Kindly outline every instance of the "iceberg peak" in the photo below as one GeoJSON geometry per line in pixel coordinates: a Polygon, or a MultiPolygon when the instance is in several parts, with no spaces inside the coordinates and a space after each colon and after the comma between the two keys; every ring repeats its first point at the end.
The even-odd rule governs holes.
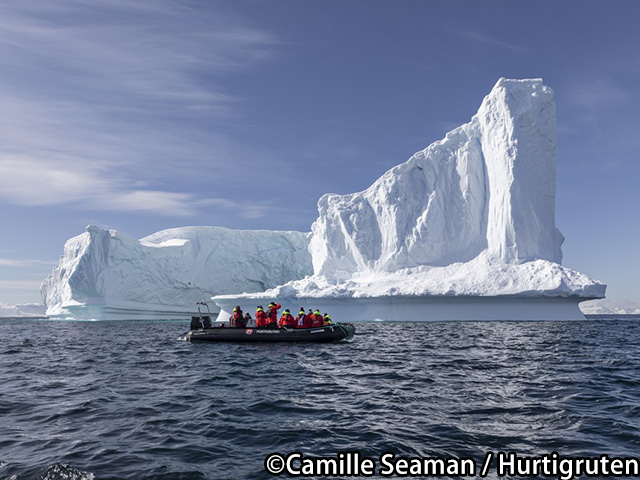
{"type": "Polygon", "coordinates": [[[467,123],[449,132],[446,137],[412,156],[408,161],[391,169],[364,191],[347,195],[326,194],[318,202],[319,217],[312,227],[311,249],[315,275],[332,275],[338,272],[386,272],[423,265],[440,266],[469,261],[486,250],[490,256],[507,263],[519,263],[540,259],[561,263],[563,237],[555,226],[555,168],[556,148],[555,107],[552,90],[539,80],[512,80],[501,78],[483,102],[477,114],[467,123]]]}

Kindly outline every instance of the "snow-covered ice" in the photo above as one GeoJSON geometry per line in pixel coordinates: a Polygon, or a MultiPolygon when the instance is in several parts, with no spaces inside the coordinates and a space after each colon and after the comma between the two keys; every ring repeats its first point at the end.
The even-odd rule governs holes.
{"type": "Polygon", "coordinates": [[[406,162],[391,169],[365,191],[348,195],[325,194],[318,203],[319,217],[313,225],[311,245],[315,274],[324,275],[369,271],[386,272],[423,265],[442,266],[471,260],[484,251],[497,260],[507,263],[519,263],[539,258],[560,263],[563,237],[555,226],[555,186],[556,140],[555,107],[552,91],[539,80],[509,80],[501,79],[486,98],[472,121],[449,132],[444,139],[417,153],[406,162]]]}
{"type": "Polygon", "coordinates": [[[164,230],[138,240],[118,231],[88,225],[85,232],[67,241],[60,262],[42,284],[41,293],[49,316],[68,317],[84,319],[157,317],[182,318],[194,312],[197,301],[208,301],[212,294],[261,291],[309,274],[312,270],[308,248],[309,234],[296,232],[256,231],[231,230],[219,227],[187,227],[164,230]]]}
{"type": "MultiPolygon", "coordinates": [[[[557,147],[554,98],[552,90],[539,79],[511,80],[501,78],[485,99],[471,121],[449,132],[446,136],[387,172],[363,192],[345,195],[325,194],[318,202],[319,217],[313,225],[310,246],[315,275],[288,283],[266,292],[242,296],[216,296],[215,300],[226,315],[229,304],[277,299],[281,302],[300,304],[303,299],[331,307],[333,299],[357,298],[376,305],[375,299],[394,297],[426,300],[423,308],[429,308],[435,297],[489,297],[566,298],[571,305],[572,317],[582,318],[577,306],[579,299],[604,297],[606,285],[561,265],[563,236],[555,226],[556,153],[557,147]]],[[[408,319],[390,312],[386,319],[408,319]]],[[[505,318],[513,318],[518,313],[510,311],[505,318]]]]}
{"type": "Polygon", "coordinates": [[[136,240],[120,232],[90,226],[85,233],[68,241],[61,262],[41,286],[48,315],[71,315],[82,318],[119,315],[184,316],[199,301],[214,297],[224,319],[235,304],[247,306],[274,300],[296,309],[299,305],[343,311],[350,320],[380,318],[389,320],[430,319],[502,319],[583,318],[577,306],[580,300],[604,297],[606,285],[561,265],[563,237],[555,225],[556,153],[557,148],[554,95],[541,79],[512,80],[500,79],[469,122],[455,129],[402,164],[392,168],[363,192],[345,195],[325,194],[318,200],[319,215],[310,232],[235,231],[217,227],[189,227],[167,230],[136,240]]]}
{"type": "Polygon", "coordinates": [[[609,299],[595,299],[597,300],[586,301],[581,303],[580,306],[581,311],[585,314],[596,314],[619,315],[640,315],[640,302],[636,301],[609,299]]]}

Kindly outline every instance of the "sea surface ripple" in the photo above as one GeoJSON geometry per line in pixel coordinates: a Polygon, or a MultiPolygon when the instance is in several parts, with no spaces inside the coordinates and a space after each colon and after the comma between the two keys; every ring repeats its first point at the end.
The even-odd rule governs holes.
{"type": "Polygon", "coordinates": [[[115,322],[75,322],[0,319],[0,479],[269,479],[262,462],[272,452],[335,457],[340,451],[355,451],[377,459],[382,452],[421,457],[473,457],[480,465],[486,451],[512,451],[524,455],[539,455],[556,451],[565,456],[640,456],[640,317],[594,317],[582,322],[359,323],[354,341],[334,344],[192,344],[185,341],[186,323],[161,321],[115,322]]]}

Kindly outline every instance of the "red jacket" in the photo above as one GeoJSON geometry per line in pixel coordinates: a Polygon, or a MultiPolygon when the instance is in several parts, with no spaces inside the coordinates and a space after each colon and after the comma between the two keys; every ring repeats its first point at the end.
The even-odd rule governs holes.
{"type": "Polygon", "coordinates": [[[269,317],[268,323],[277,323],[278,321],[277,314],[278,316],[278,311],[281,307],[281,305],[277,303],[273,306],[269,307],[269,312],[268,319],[269,317]]]}
{"type": "Polygon", "coordinates": [[[262,327],[266,326],[267,322],[267,317],[266,313],[262,310],[258,310],[255,317],[256,321],[256,326],[258,327],[262,327]]]}
{"type": "Polygon", "coordinates": [[[296,322],[294,317],[290,314],[284,314],[280,319],[278,323],[279,328],[286,327],[295,327],[296,322]]]}
{"type": "Polygon", "coordinates": [[[314,314],[313,317],[312,324],[311,326],[315,328],[316,327],[320,327],[324,325],[324,318],[322,315],[314,314]]]}
{"type": "Polygon", "coordinates": [[[308,313],[305,317],[305,324],[304,328],[310,328],[312,327],[314,315],[312,313],[308,313]]]}

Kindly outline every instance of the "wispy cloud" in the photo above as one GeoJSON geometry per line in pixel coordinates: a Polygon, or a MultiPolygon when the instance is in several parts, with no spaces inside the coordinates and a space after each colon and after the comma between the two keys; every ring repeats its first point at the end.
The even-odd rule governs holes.
{"type": "Polygon", "coordinates": [[[200,201],[201,207],[211,207],[223,209],[236,212],[245,219],[258,219],[276,213],[290,215],[295,214],[296,208],[291,206],[283,207],[276,206],[273,202],[267,199],[259,202],[246,200],[242,201],[219,198],[208,198],[200,201]]]}
{"type": "Polygon", "coordinates": [[[42,283],[42,280],[0,280],[0,289],[17,290],[29,290],[38,291],[42,283]]]}
{"type": "Polygon", "coordinates": [[[7,156],[0,163],[0,196],[14,203],[33,206],[56,205],[81,205],[85,208],[116,211],[145,212],[181,217],[196,215],[199,209],[214,207],[223,210],[232,211],[244,218],[256,219],[282,210],[267,199],[259,202],[233,200],[212,195],[203,196],[198,194],[135,188],[145,184],[144,180],[128,185],[126,180],[116,181],[115,174],[110,175],[108,166],[100,163],[83,164],[70,159],[66,169],[60,168],[60,164],[64,164],[64,159],[60,159],[58,164],[25,156],[7,156]]]}
{"type": "MultiPolygon", "coordinates": [[[[637,72],[633,72],[633,66],[612,62],[607,65],[602,65],[599,71],[588,74],[572,73],[557,89],[559,119],[558,128],[561,144],[569,145],[565,155],[575,155],[581,157],[580,166],[598,172],[603,175],[612,175],[616,172],[626,175],[634,169],[637,164],[637,152],[640,147],[635,119],[640,106],[634,88],[637,78],[637,72]]],[[[559,169],[563,164],[559,161],[559,169]]]]}
{"type": "Polygon", "coordinates": [[[196,171],[215,175],[217,170],[234,168],[228,158],[238,156],[238,149],[229,143],[224,132],[225,125],[237,118],[240,100],[224,89],[218,80],[223,76],[248,68],[270,56],[277,42],[271,34],[246,26],[205,4],[204,12],[194,11],[189,2],[104,0],[99,3],[81,0],[42,3],[34,0],[19,0],[0,3],[0,54],[4,67],[0,77],[0,198],[20,205],[48,205],[71,204],[77,207],[159,213],[169,215],[192,215],[200,208],[202,197],[185,188],[196,171]]]}
{"type": "Polygon", "coordinates": [[[567,92],[567,101],[577,107],[594,112],[618,107],[633,98],[634,94],[621,86],[611,79],[604,76],[599,76],[595,77],[583,77],[575,78],[567,92]]]}
{"type": "Polygon", "coordinates": [[[462,28],[450,29],[449,32],[463,39],[470,41],[474,44],[479,45],[498,48],[504,50],[510,51],[514,53],[526,53],[526,49],[514,43],[504,41],[483,32],[462,28]]]}
{"type": "Polygon", "coordinates": [[[43,266],[52,266],[58,263],[55,261],[48,261],[33,259],[20,259],[0,258],[0,266],[4,266],[9,267],[30,269],[31,268],[39,268],[43,266]]]}

